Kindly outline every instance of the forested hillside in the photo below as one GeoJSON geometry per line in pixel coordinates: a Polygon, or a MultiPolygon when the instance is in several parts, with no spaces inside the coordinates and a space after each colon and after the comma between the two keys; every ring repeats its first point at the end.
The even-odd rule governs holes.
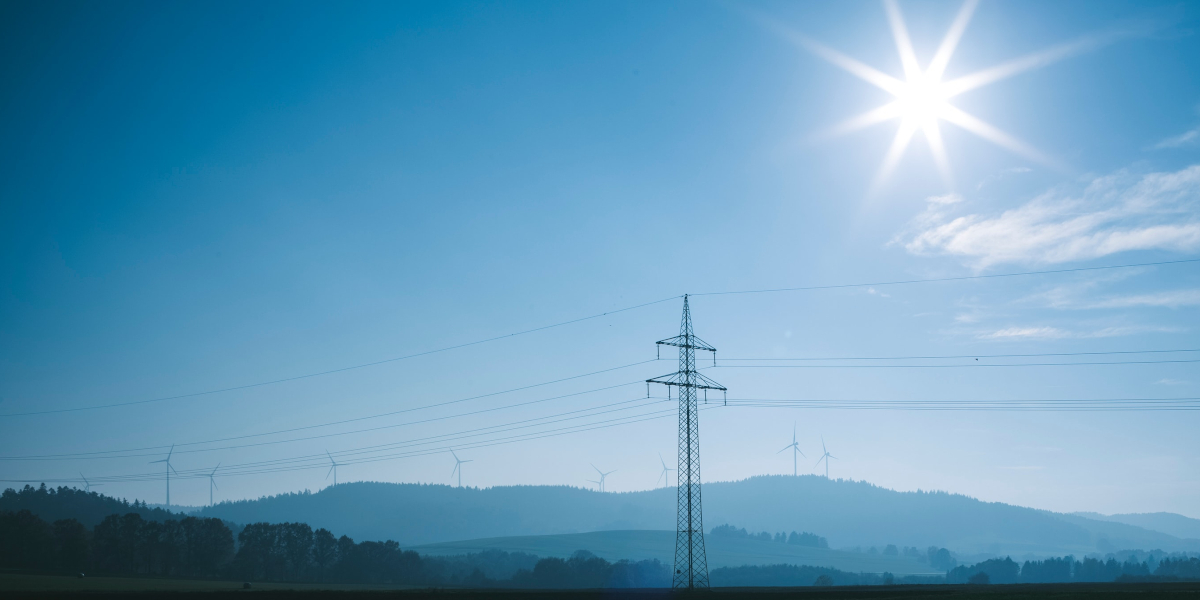
{"type": "MultiPolygon", "coordinates": [[[[714,482],[704,486],[705,520],[709,523],[728,523],[756,531],[809,531],[825,537],[833,548],[904,546],[920,547],[937,546],[968,554],[1059,555],[1141,548],[1171,551],[1200,550],[1200,543],[1132,526],[1123,526],[999,503],[987,503],[966,496],[941,492],[897,492],[865,483],[810,476],[763,476],[735,482],[714,482]]],[[[630,493],[604,493],[563,486],[510,486],[482,489],[433,485],[360,482],[337,485],[315,493],[286,494],[249,501],[223,503],[196,513],[239,523],[300,521],[363,538],[393,538],[407,545],[507,536],[539,535],[622,529],[673,529],[675,492],[670,488],[630,493]]]]}
{"type": "Polygon", "coordinates": [[[13,511],[28,510],[48,522],[64,519],[74,519],[89,527],[93,527],[110,515],[135,513],[145,520],[161,522],[170,519],[182,519],[185,515],[147,506],[144,502],[123,500],[97,493],[66,487],[50,488],[43,484],[39,487],[25,486],[20,490],[8,488],[0,496],[0,511],[13,511]]]}

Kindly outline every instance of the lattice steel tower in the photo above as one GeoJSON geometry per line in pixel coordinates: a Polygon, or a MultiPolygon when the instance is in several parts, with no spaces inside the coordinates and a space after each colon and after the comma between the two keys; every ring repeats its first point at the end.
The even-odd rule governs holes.
{"type": "Polygon", "coordinates": [[[687,294],[685,295],[680,335],[655,343],[660,350],[662,345],[679,347],[679,370],[675,373],[647,380],[647,384],[656,383],[678,387],[679,405],[679,425],[677,487],[677,532],[674,564],[673,587],[689,589],[709,587],[709,582],[703,533],[699,452],[698,390],[704,390],[705,398],[709,389],[726,391],[726,388],[696,371],[695,350],[713,352],[714,365],[716,349],[694,336],[687,294]]]}

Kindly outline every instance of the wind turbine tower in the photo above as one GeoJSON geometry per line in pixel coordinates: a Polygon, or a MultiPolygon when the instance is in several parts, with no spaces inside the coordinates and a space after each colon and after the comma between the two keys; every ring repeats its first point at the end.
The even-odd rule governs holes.
{"type": "Polygon", "coordinates": [[[668,385],[677,387],[679,404],[678,413],[677,527],[673,582],[673,588],[693,589],[710,587],[703,534],[699,453],[698,390],[704,390],[705,398],[708,389],[726,392],[726,388],[696,371],[695,350],[712,352],[714,363],[716,349],[694,335],[688,297],[684,295],[683,312],[679,335],[656,342],[657,347],[674,346],[679,349],[678,371],[672,374],[650,379],[646,382],[668,385]]]}
{"type": "Polygon", "coordinates": [[[85,484],[85,493],[90,493],[90,487],[97,487],[104,484],[91,484],[84,475],[80,473],[82,479],[85,484]]]}
{"type": "Polygon", "coordinates": [[[824,441],[822,436],[822,444],[823,454],[814,466],[815,467],[820,465],[824,460],[826,468],[826,478],[829,479],[829,459],[838,459],[827,451],[824,441]]]}
{"type": "Polygon", "coordinates": [[[170,462],[171,455],[173,454],[173,443],[165,459],[156,461],[152,461],[148,464],[165,463],[166,467],[166,506],[169,511],[170,508],[170,498],[169,494],[170,488],[170,475],[174,470],[178,476],[178,473],[174,469],[170,462]]]}
{"type": "Polygon", "coordinates": [[[605,473],[606,472],[601,472],[593,463],[593,469],[595,469],[599,475],[600,479],[598,483],[599,487],[599,491],[604,492],[605,490],[605,485],[606,477],[610,474],[616,472],[616,470],[605,473]]]}
{"type": "MultiPolygon", "coordinates": [[[[659,479],[663,482],[664,488],[669,482],[669,472],[677,470],[675,469],[668,468],[665,462],[660,453],[660,462],[662,465],[662,471],[659,479]]],[[[657,480],[656,483],[657,486],[657,480]]]]}
{"type": "Polygon", "coordinates": [[[797,452],[800,456],[804,456],[803,452],[799,450],[796,438],[796,433],[795,422],[794,424],[792,444],[781,449],[777,454],[778,454],[788,449],[793,449],[793,456],[794,470],[793,475],[797,477],[797,452]]]}
{"type": "Polygon", "coordinates": [[[219,489],[215,483],[215,474],[219,467],[221,463],[218,464],[212,471],[209,476],[210,482],[210,506],[214,505],[213,504],[213,489],[219,489]]]}
{"type": "Polygon", "coordinates": [[[334,483],[333,484],[336,488],[337,482],[337,470],[338,464],[332,457],[327,449],[327,455],[331,463],[331,468],[329,472],[327,472],[327,481],[329,478],[330,474],[332,474],[334,483]]]}
{"type": "Polygon", "coordinates": [[[472,461],[474,459],[464,460],[459,459],[451,448],[451,452],[455,459],[456,463],[451,475],[453,477],[457,472],[458,480],[458,487],[462,488],[462,480],[461,482],[462,470],[461,465],[472,461]]]}

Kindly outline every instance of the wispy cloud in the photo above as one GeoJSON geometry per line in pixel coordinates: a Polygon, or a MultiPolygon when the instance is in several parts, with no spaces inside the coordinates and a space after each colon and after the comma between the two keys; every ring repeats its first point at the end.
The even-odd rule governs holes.
{"type": "Polygon", "coordinates": [[[1157,385],[1168,385],[1172,386],[1183,385],[1190,383],[1189,381],[1176,379],[1164,378],[1154,382],[1157,385]]]}
{"type": "Polygon", "coordinates": [[[1075,331],[1049,326],[1012,326],[995,330],[976,332],[975,337],[982,340],[1014,341],[1023,340],[1076,339],[1090,339],[1116,337],[1148,333],[1177,333],[1185,330],[1179,328],[1151,326],[1118,326],[1106,327],[1085,331],[1075,331]]]}
{"type": "Polygon", "coordinates": [[[995,214],[967,214],[963,198],[957,195],[941,196],[928,199],[927,209],[910,223],[909,230],[894,240],[915,255],[949,255],[964,258],[978,269],[1005,263],[1035,263],[1050,264],[1092,259],[1126,251],[1156,249],[1191,253],[1200,248],[1200,165],[1194,165],[1178,171],[1134,176],[1125,171],[1093,179],[1079,193],[1051,190],[1018,207],[995,214]]]}
{"type": "Polygon", "coordinates": [[[1154,149],[1170,149],[1193,145],[1200,144],[1200,127],[1196,127],[1179,135],[1167,138],[1159,142],[1152,147],[1154,149]]]}
{"type": "Polygon", "coordinates": [[[1200,290],[1194,289],[1190,290],[1180,290],[1134,295],[1113,297],[1089,304],[1084,304],[1085,308],[1117,308],[1140,307],[1161,307],[1176,308],[1184,306],[1200,305],[1200,290]]]}
{"type": "Polygon", "coordinates": [[[1053,327],[1010,327],[980,334],[977,336],[982,339],[1056,339],[1070,336],[1069,332],[1053,327]]]}
{"type": "Polygon", "coordinates": [[[1014,167],[1003,169],[996,173],[985,178],[978,183],[976,187],[976,192],[987,186],[1012,175],[1028,173],[1033,170],[1028,167],[1014,167]]]}

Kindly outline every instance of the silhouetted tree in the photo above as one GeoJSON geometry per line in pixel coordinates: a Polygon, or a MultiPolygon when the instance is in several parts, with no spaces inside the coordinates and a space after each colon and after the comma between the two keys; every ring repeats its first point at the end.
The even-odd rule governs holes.
{"type": "Polygon", "coordinates": [[[54,551],[57,557],[57,567],[68,572],[81,572],[85,569],[89,556],[89,538],[87,529],[83,524],[74,519],[61,519],[53,523],[54,551]]]}

